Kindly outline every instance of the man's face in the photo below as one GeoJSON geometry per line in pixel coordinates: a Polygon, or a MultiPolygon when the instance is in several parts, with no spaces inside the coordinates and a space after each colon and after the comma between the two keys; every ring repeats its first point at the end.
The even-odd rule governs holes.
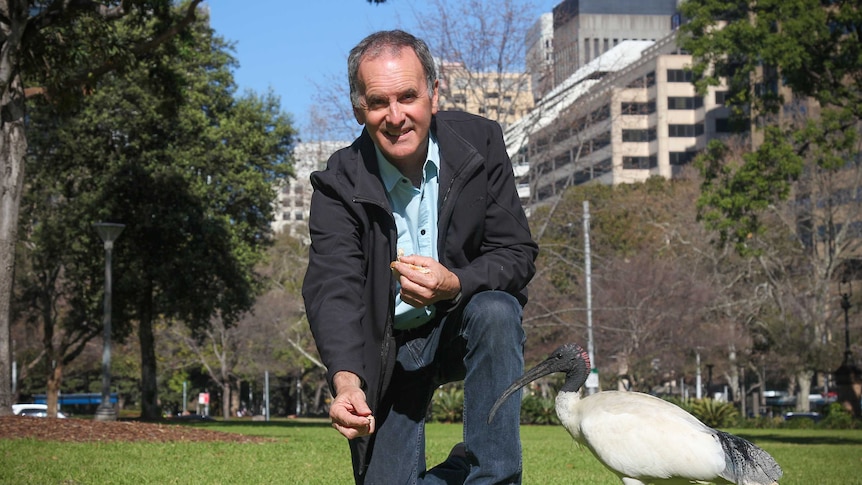
{"type": "Polygon", "coordinates": [[[421,167],[426,158],[428,137],[432,115],[436,113],[438,98],[436,80],[433,89],[433,96],[429,98],[429,89],[421,63],[412,49],[404,48],[396,57],[388,51],[373,59],[362,59],[357,72],[360,89],[360,107],[353,109],[357,121],[365,126],[378,148],[393,165],[400,168],[421,167]]]}

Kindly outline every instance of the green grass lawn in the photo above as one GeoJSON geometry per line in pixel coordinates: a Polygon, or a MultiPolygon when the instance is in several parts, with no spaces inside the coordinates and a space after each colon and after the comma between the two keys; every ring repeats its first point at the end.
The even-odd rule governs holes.
{"type": "MultiPolygon", "coordinates": [[[[199,423],[192,425],[210,429],[275,438],[275,442],[254,444],[212,443],[92,443],[86,444],[43,442],[27,439],[0,439],[0,483],[14,485],[41,484],[208,484],[352,484],[349,453],[346,442],[324,421],[292,420],[275,420],[269,423],[243,421],[199,423]]],[[[781,429],[753,430],[728,430],[749,439],[771,453],[782,466],[785,473],[781,485],[820,484],[862,485],[862,431],[798,430],[781,429]]],[[[561,426],[523,426],[521,431],[524,454],[524,483],[540,485],[566,483],[619,485],[619,480],[597,462],[587,450],[577,446],[561,426]]],[[[428,426],[428,464],[440,462],[461,438],[461,425],[432,424],[428,426]]]]}

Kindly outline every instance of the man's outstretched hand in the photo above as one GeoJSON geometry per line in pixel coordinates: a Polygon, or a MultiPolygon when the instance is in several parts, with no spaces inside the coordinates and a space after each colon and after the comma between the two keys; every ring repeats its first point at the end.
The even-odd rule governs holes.
{"type": "Polygon", "coordinates": [[[361,382],[358,376],[349,372],[344,371],[334,374],[333,383],[336,391],[336,395],[330,407],[330,416],[333,428],[347,438],[351,439],[372,434],[376,428],[373,414],[367,404],[365,394],[361,387],[361,382]]]}

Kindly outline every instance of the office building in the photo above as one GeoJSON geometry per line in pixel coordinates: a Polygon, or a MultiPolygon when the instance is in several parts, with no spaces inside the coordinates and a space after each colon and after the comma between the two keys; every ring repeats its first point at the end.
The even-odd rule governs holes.
{"type": "Polygon", "coordinates": [[[672,18],[677,10],[677,0],[564,0],[553,9],[553,40],[554,86],[561,84],[579,69],[621,42],[632,40],[656,40],[663,37],[672,30],[672,18]]]}
{"type": "Polygon", "coordinates": [[[505,133],[508,151],[515,164],[529,167],[527,175],[519,179],[519,191],[526,206],[531,207],[548,202],[563,192],[568,186],[591,182],[609,184],[641,182],[652,176],[673,177],[705,147],[708,139],[727,133],[729,112],[723,105],[724,92],[721,87],[710,88],[706,96],[697,96],[687,67],[691,65],[691,56],[679,51],[674,32],[656,41],[623,41],[579,69],[563,83],[547,94],[528,115],[508,128],[505,133]]]}
{"type": "Polygon", "coordinates": [[[284,180],[278,191],[278,195],[275,203],[276,207],[274,220],[272,224],[273,231],[277,233],[288,231],[293,237],[301,237],[307,240],[307,221],[309,216],[311,196],[313,192],[309,178],[311,172],[324,169],[327,161],[332,154],[339,149],[348,146],[351,142],[325,141],[316,142],[298,143],[294,150],[295,169],[295,178],[284,180]]]}
{"type": "Polygon", "coordinates": [[[553,14],[549,12],[541,15],[529,30],[526,36],[525,65],[531,81],[531,90],[535,102],[537,102],[554,87],[553,34],[553,14]]]}

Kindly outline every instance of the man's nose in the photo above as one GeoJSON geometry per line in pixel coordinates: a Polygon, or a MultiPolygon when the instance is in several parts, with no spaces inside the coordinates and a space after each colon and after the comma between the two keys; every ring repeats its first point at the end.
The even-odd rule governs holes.
{"type": "Polygon", "coordinates": [[[404,120],[404,115],[402,107],[398,101],[394,101],[389,104],[387,115],[387,123],[396,125],[400,125],[404,120]]]}

